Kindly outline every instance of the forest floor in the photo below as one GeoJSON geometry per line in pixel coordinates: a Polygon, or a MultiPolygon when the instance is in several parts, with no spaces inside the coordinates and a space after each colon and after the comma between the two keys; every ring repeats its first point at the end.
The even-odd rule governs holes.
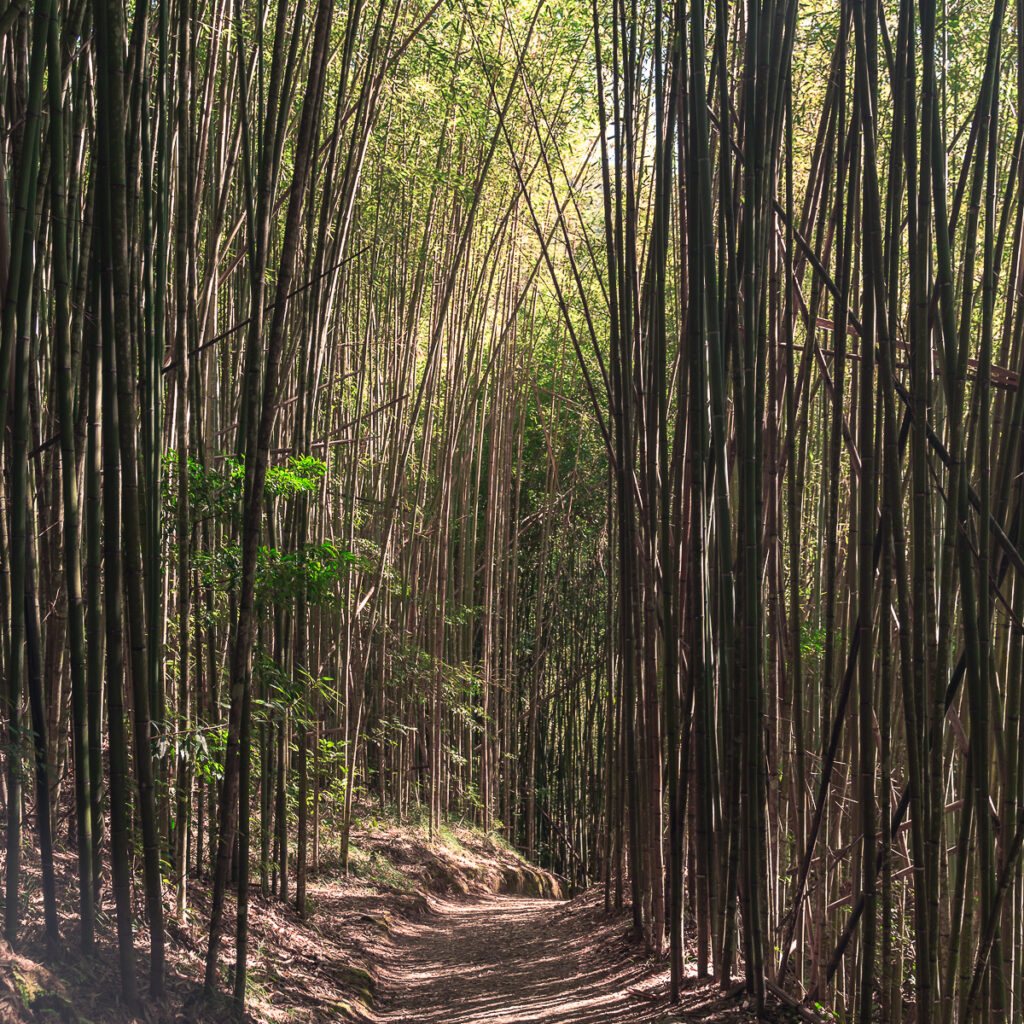
{"type": "MultiPolygon", "coordinates": [[[[504,843],[467,827],[446,828],[432,838],[422,829],[378,820],[370,815],[353,832],[349,876],[341,874],[333,851],[322,841],[320,870],[310,879],[305,919],[288,903],[259,896],[257,876],[250,913],[250,970],[246,1021],[255,1024],[362,1022],[381,1024],[665,1024],[702,1021],[735,1024],[753,1019],[739,999],[723,996],[717,986],[690,984],[681,1006],[669,1007],[666,964],[649,956],[629,936],[628,918],[603,912],[603,893],[592,890],[565,901],[559,880],[528,865],[504,843]]],[[[148,952],[144,927],[137,927],[138,969],[144,1005],[135,1013],[120,1005],[112,901],[101,906],[97,954],[87,960],[72,952],[47,957],[41,938],[41,906],[36,859],[29,851],[24,939],[16,954],[0,941],[0,1024],[61,1021],[65,1024],[172,1024],[237,1020],[226,1003],[199,1002],[209,905],[208,881],[193,880],[185,920],[167,922],[167,996],[159,1002],[145,999],[148,952]]],[[[63,938],[68,951],[75,946],[73,858],[65,855],[58,862],[63,938]]],[[[229,934],[222,949],[222,988],[229,990],[234,938],[229,934]]],[[[140,891],[136,921],[144,921],[140,891]]],[[[167,911],[174,905],[168,888],[167,911]]]]}
{"type": "MultiPolygon", "coordinates": [[[[376,1020],[393,1024],[698,1024],[740,1024],[754,1019],[737,998],[725,996],[715,984],[698,985],[691,977],[681,1005],[673,1007],[668,1002],[668,973],[665,962],[651,958],[629,936],[628,918],[604,913],[603,890],[593,889],[570,900],[557,902],[503,895],[449,902],[437,913],[420,921],[403,923],[393,934],[393,947],[382,960],[381,1010],[376,1020]]],[[[791,1019],[781,1010],[769,1019],[784,1021],[791,1019]]]]}

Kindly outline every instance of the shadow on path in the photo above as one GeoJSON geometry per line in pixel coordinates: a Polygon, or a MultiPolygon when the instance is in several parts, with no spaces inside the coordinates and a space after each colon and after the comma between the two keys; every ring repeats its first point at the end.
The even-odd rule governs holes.
{"type": "Polygon", "coordinates": [[[594,911],[564,903],[517,897],[493,897],[474,902],[446,904],[441,914],[401,926],[395,935],[394,952],[385,959],[386,980],[381,993],[381,1020],[396,1024],[618,1024],[658,1021],[666,1012],[665,985],[656,985],[657,999],[641,990],[657,978],[653,967],[631,959],[632,951],[621,935],[621,921],[610,921],[594,911]]]}

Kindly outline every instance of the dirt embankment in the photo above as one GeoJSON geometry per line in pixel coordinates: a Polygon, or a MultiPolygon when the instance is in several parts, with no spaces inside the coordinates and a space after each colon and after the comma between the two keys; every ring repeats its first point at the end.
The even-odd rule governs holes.
{"type": "Polygon", "coordinates": [[[410,885],[434,896],[474,896],[490,894],[518,895],[549,899],[564,899],[567,894],[563,881],[549,872],[529,864],[502,841],[468,828],[443,829],[432,838],[420,831],[391,826],[362,832],[356,835],[351,868],[355,873],[374,877],[374,866],[384,871],[377,878],[384,883],[393,870],[399,889],[410,885]]]}

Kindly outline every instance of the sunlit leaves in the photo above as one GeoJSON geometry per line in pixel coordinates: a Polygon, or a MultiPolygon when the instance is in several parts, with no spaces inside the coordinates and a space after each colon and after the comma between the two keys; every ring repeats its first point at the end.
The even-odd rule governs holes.
{"type": "MultiPolygon", "coordinates": [[[[189,509],[193,523],[211,518],[229,524],[240,513],[245,474],[244,459],[231,456],[214,458],[214,467],[207,467],[191,456],[188,461],[189,509]]],[[[314,492],[320,485],[327,468],[323,461],[308,455],[289,457],[285,464],[267,467],[266,493],[268,497],[285,499],[314,492]]],[[[177,452],[170,448],[164,456],[164,529],[171,529],[177,517],[176,466],[177,452]]]]}

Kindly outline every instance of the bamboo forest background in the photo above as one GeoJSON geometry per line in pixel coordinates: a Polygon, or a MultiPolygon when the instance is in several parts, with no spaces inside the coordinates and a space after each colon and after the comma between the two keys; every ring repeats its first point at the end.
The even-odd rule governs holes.
{"type": "Polygon", "coordinates": [[[603,881],[608,907],[627,904],[649,948],[670,950],[676,994],[686,971],[741,979],[758,1005],[780,988],[851,1020],[1008,1021],[1024,1014],[1024,686],[1024,412],[1022,12],[1004,0],[674,0],[489,4],[483,0],[146,0],[5,0],[0,6],[0,422],[3,426],[0,606],[4,723],[5,939],[24,934],[26,846],[39,852],[48,937],[58,944],[53,848],[74,854],[80,917],[61,940],[92,947],[98,894],[115,897],[123,998],[162,991],[164,928],[185,910],[188,875],[208,877],[213,899],[205,984],[216,990],[227,958],[237,1001],[245,997],[248,899],[253,886],[304,908],[307,872],[346,851],[354,801],[367,795],[436,829],[451,816],[471,818],[580,884],[603,881]],[[146,921],[132,920],[132,887],[145,891],[146,921]],[[337,823],[330,852],[319,839],[325,817],[337,823]],[[233,954],[224,937],[238,906],[233,954]]]}

